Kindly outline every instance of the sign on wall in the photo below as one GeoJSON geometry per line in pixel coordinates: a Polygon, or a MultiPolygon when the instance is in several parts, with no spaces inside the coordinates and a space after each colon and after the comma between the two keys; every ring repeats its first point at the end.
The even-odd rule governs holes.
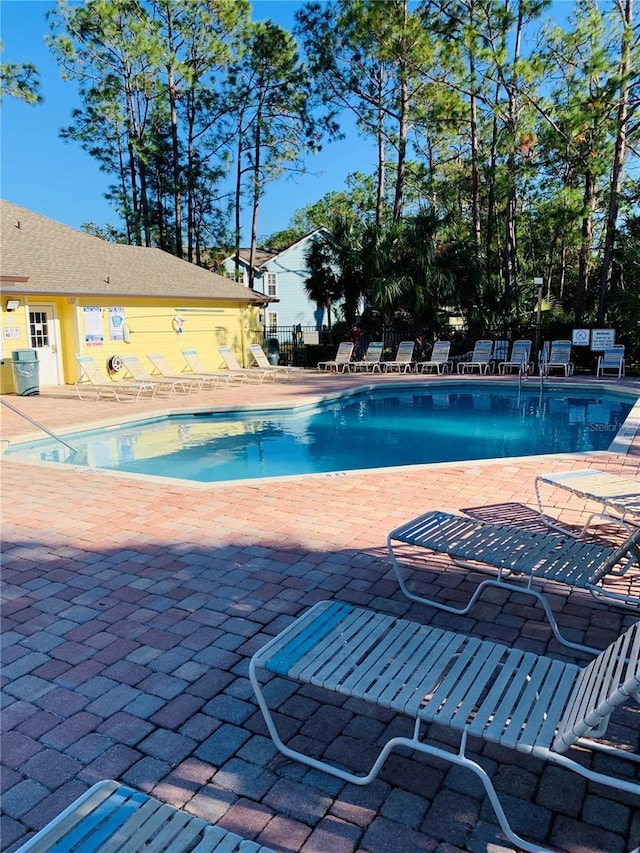
{"type": "Polygon", "coordinates": [[[85,340],[85,346],[99,346],[104,344],[104,337],[102,321],[102,309],[99,307],[83,307],[84,320],[85,340]]]}
{"type": "Polygon", "coordinates": [[[615,344],[615,329],[593,329],[591,336],[591,347],[592,351],[603,351],[614,346],[615,344]]]}
{"type": "Polygon", "coordinates": [[[590,338],[590,329],[572,329],[572,346],[588,346],[590,338]]]}
{"type": "Polygon", "coordinates": [[[124,337],[124,318],[125,320],[124,308],[118,307],[111,307],[108,309],[109,317],[109,337],[110,341],[122,341],[124,337]]]}

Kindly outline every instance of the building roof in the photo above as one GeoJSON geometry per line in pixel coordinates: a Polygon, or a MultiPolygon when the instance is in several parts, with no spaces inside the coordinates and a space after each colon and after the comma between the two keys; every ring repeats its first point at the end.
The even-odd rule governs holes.
{"type": "MultiPolygon", "coordinates": [[[[256,248],[254,262],[254,272],[261,272],[266,268],[266,264],[281,255],[286,253],[299,244],[319,234],[323,236],[329,236],[329,232],[323,228],[318,228],[297,239],[281,249],[256,248]]],[[[239,248],[239,254],[240,260],[245,266],[249,267],[250,257],[250,248],[239,248]]],[[[235,254],[224,260],[235,260],[235,254]]]]}
{"type": "Polygon", "coordinates": [[[64,225],[7,201],[0,199],[0,289],[56,295],[202,299],[263,304],[270,300],[263,294],[259,294],[232,280],[197,266],[158,249],[111,243],[64,225]]]}

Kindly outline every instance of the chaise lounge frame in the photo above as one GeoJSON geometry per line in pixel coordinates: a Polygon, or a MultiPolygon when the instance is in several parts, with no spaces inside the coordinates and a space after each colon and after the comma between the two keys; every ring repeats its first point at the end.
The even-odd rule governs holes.
{"type": "Polygon", "coordinates": [[[209,824],[202,820],[112,780],[105,780],[95,784],[21,847],[17,853],[69,853],[83,851],[98,851],[102,853],[207,853],[274,853],[269,849],[232,832],[209,824]]]}
{"type": "Polygon", "coordinates": [[[489,587],[505,588],[532,596],[542,605],[554,635],[564,646],[596,654],[598,649],[571,641],[562,634],[545,595],[536,585],[549,582],[587,591],[597,598],[611,604],[627,607],[640,615],[640,587],[635,595],[606,588],[603,584],[607,577],[625,575],[631,567],[640,563],[640,529],[631,534],[619,548],[552,533],[541,533],[510,525],[493,524],[442,511],[430,511],[392,530],[387,536],[387,546],[393,568],[403,594],[411,600],[459,615],[469,613],[484,590],[489,587]],[[397,544],[423,548],[432,553],[446,554],[456,566],[496,575],[479,583],[466,605],[458,608],[413,592],[407,586],[402,565],[396,553],[397,544]]]}
{"type": "Polygon", "coordinates": [[[593,781],[640,797],[640,784],[632,778],[598,772],[566,753],[576,744],[640,762],[640,756],[597,739],[603,737],[612,712],[632,698],[640,702],[640,620],[584,668],[514,648],[336,602],[318,602],[252,657],[249,676],[270,734],[278,750],[286,756],[354,784],[365,785],[375,779],[389,754],[397,747],[411,748],[472,771],[481,780],[505,837],[526,853],[548,853],[548,849],[519,837],[511,827],[490,776],[467,752],[468,736],[477,737],[563,767],[593,781]],[[368,774],[359,775],[285,745],[267,703],[260,678],[263,672],[309,684],[413,718],[413,736],[395,736],[386,741],[368,774]],[[422,737],[423,727],[436,723],[459,734],[459,748],[454,752],[430,741],[430,729],[422,737]]]}

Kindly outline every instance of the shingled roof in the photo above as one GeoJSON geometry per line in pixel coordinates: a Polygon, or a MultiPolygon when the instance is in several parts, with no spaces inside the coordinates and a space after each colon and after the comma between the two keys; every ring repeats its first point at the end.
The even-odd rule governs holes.
{"type": "Polygon", "coordinates": [[[5,200],[0,200],[0,288],[4,291],[18,289],[22,293],[74,296],[100,296],[199,299],[263,304],[270,300],[263,294],[254,292],[231,280],[157,249],[110,243],[47,218],[5,200]]]}

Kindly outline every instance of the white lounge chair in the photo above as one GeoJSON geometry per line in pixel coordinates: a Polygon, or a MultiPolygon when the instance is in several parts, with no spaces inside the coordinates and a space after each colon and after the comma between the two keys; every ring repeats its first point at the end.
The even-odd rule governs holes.
{"type": "Polygon", "coordinates": [[[126,379],[115,381],[111,380],[99,367],[92,356],[75,356],[82,373],[74,385],[79,398],[82,399],[82,390],[88,387],[95,391],[97,400],[105,396],[109,396],[120,402],[123,395],[131,398],[131,394],[137,399],[144,396],[154,397],[158,389],[156,383],[130,381],[126,379]]]}
{"type": "Polygon", "coordinates": [[[181,350],[186,364],[184,371],[186,376],[203,377],[212,382],[223,382],[236,381],[243,382],[245,377],[243,373],[239,374],[234,374],[227,370],[212,371],[208,370],[200,358],[196,350],[191,349],[181,350]]]}
{"type": "Polygon", "coordinates": [[[498,368],[500,374],[504,374],[513,370],[520,372],[525,375],[529,373],[531,369],[530,356],[532,344],[530,340],[521,339],[514,341],[511,352],[510,358],[500,363],[498,368]]]}
{"type": "Polygon", "coordinates": [[[151,374],[154,379],[160,377],[180,383],[186,386],[189,391],[201,391],[207,381],[206,378],[193,375],[187,376],[175,372],[162,354],[146,354],[153,367],[153,370],[157,371],[157,375],[151,374]]]}
{"type": "Polygon", "coordinates": [[[476,342],[470,361],[462,362],[458,362],[458,374],[469,372],[473,372],[476,368],[480,374],[485,374],[488,372],[494,343],[490,340],[480,340],[476,342]]]}
{"type": "Polygon", "coordinates": [[[364,355],[361,361],[353,361],[349,362],[348,367],[349,372],[380,372],[380,367],[384,346],[383,341],[377,342],[370,342],[364,355]]]}
{"type": "Polygon", "coordinates": [[[449,356],[451,344],[451,341],[435,341],[430,359],[416,363],[416,373],[430,372],[434,370],[439,374],[451,371],[452,364],[449,360],[449,356]]]}
{"type": "Polygon", "coordinates": [[[249,380],[263,382],[265,378],[275,379],[275,375],[271,372],[260,368],[243,368],[238,361],[231,347],[227,346],[219,346],[218,350],[224,361],[227,368],[232,375],[239,376],[243,376],[249,380]]]}
{"type": "Polygon", "coordinates": [[[256,363],[257,367],[272,374],[274,378],[282,377],[289,378],[295,373],[303,373],[303,368],[286,365],[272,365],[269,361],[267,356],[261,346],[256,344],[250,346],[250,352],[256,363]]]}
{"type": "Polygon", "coordinates": [[[533,853],[544,853],[548,849],[519,837],[511,827],[490,775],[468,751],[470,736],[560,766],[591,781],[640,797],[640,788],[633,765],[639,755],[611,743],[610,735],[601,744],[609,719],[617,708],[640,699],[640,620],[583,669],[574,664],[338,602],[318,602],[253,656],[249,670],[251,682],[275,747],[287,757],[351,783],[363,786],[375,779],[392,750],[401,746],[471,770],[481,780],[504,834],[517,849],[533,853]],[[280,735],[262,683],[276,677],[322,690],[411,718],[414,732],[407,736],[397,735],[370,745],[380,750],[368,773],[358,774],[287,746],[280,735]],[[585,756],[599,747],[629,763],[628,772],[602,762],[600,772],[589,767],[585,756]],[[436,742],[431,724],[438,725],[456,733],[436,742]]]}
{"type": "Polygon", "coordinates": [[[320,371],[328,371],[345,372],[348,368],[353,352],[355,346],[353,342],[341,342],[338,348],[335,359],[318,363],[316,368],[320,371]]]}
{"type": "Polygon", "coordinates": [[[534,486],[540,517],[549,527],[576,538],[581,538],[589,528],[594,518],[601,518],[606,521],[614,521],[625,526],[628,522],[640,526],[640,482],[596,469],[588,469],[539,475],[535,477],[534,486]],[[570,492],[588,502],[600,504],[600,512],[590,512],[580,531],[576,532],[559,523],[545,512],[543,497],[543,486],[553,488],[559,488],[570,492]]]}
{"type": "Polygon", "coordinates": [[[189,393],[190,389],[189,382],[187,378],[175,380],[157,376],[153,376],[144,367],[136,356],[131,355],[121,356],[121,360],[128,375],[137,382],[155,384],[157,387],[157,393],[165,390],[169,393],[180,391],[184,393],[189,393]]]}
{"type": "Polygon", "coordinates": [[[206,853],[274,853],[269,849],[222,828],[210,825],[193,815],[183,812],[112,780],[107,780],[95,784],[21,847],[17,853],[39,853],[81,851],[102,851],[112,853],[167,853],[190,853],[196,850],[206,853]]]}
{"type": "Polygon", "coordinates": [[[396,371],[406,373],[411,371],[415,345],[414,341],[404,341],[399,343],[396,353],[395,358],[382,364],[384,372],[391,372],[396,371]]]}
{"type": "Polygon", "coordinates": [[[620,378],[625,375],[625,347],[622,345],[617,345],[604,351],[603,355],[598,357],[596,374],[597,378],[604,374],[604,371],[613,371],[620,378]]]}
{"type": "Polygon", "coordinates": [[[387,538],[387,547],[395,573],[402,591],[408,598],[445,611],[463,615],[470,611],[486,587],[508,588],[536,598],[543,607],[552,630],[557,639],[566,646],[594,653],[599,650],[566,639],[561,633],[546,597],[534,584],[553,582],[574,589],[584,590],[607,603],[627,606],[640,613],[640,587],[626,593],[607,586],[606,582],[609,576],[618,578],[640,563],[640,529],[630,535],[619,548],[550,533],[542,533],[515,526],[490,523],[442,511],[431,511],[415,518],[391,531],[387,538]],[[489,571],[496,576],[480,583],[465,606],[458,608],[410,590],[404,575],[411,565],[415,565],[422,548],[430,554],[446,554],[456,565],[478,571],[489,571]],[[404,568],[395,549],[409,545],[411,559],[404,568]]]}
{"type": "Polygon", "coordinates": [[[548,376],[552,370],[562,371],[565,377],[573,375],[574,366],[570,359],[571,357],[571,342],[567,340],[558,340],[552,342],[548,358],[544,363],[544,374],[548,376]]]}

